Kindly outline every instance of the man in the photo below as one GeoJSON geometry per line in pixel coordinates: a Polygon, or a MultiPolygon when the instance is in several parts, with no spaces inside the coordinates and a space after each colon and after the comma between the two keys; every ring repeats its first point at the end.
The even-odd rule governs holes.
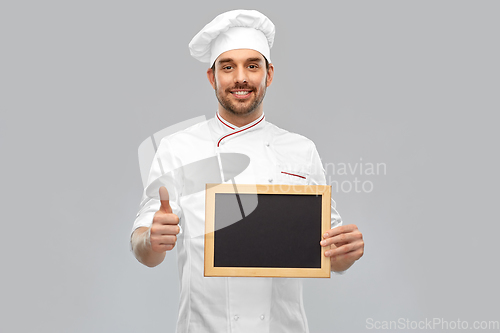
{"type": "MultiPolygon", "coordinates": [[[[269,56],[274,38],[274,25],[267,17],[256,11],[237,10],[221,14],[203,28],[190,43],[191,54],[197,59],[209,63],[207,78],[215,91],[219,107],[214,118],[164,138],[155,154],[159,164],[153,164],[149,178],[149,183],[160,177],[165,178],[165,187],[159,187],[159,198],[146,195],[146,189],[138,216],[134,224],[132,247],[137,259],[145,265],[152,267],[162,263],[166,253],[177,245],[181,287],[177,332],[273,332],[309,332],[302,302],[302,285],[300,279],[273,278],[203,277],[205,191],[187,191],[193,180],[184,173],[175,171],[199,161],[225,153],[241,153],[251,158],[248,168],[233,178],[236,184],[326,184],[324,171],[314,143],[306,138],[279,128],[265,121],[262,104],[267,89],[273,81],[274,67],[269,56]]],[[[320,246],[331,248],[324,254],[330,258],[332,271],[343,272],[362,256],[364,247],[362,236],[355,225],[341,226],[342,222],[332,201],[332,229],[325,234],[320,246]]]]}

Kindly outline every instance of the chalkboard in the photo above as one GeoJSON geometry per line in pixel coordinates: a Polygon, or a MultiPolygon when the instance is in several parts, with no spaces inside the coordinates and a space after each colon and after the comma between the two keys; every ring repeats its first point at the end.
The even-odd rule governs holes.
{"type": "Polygon", "coordinates": [[[330,229],[330,215],[331,187],[323,185],[265,185],[207,184],[206,193],[205,276],[249,276],[272,277],[330,277],[330,261],[324,254],[326,248],[319,246],[323,233],[330,229]]]}

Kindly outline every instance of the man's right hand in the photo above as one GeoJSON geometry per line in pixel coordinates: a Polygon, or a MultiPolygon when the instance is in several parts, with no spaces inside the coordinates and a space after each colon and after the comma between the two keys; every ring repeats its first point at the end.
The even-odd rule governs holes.
{"type": "Polygon", "coordinates": [[[176,243],[177,237],[176,235],[180,233],[180,228],[178,225],[179,221],[179,217],[173,213],[169,203],[169,194],[167,189],[162,186],[159,190],[160,199],[161,205],[159,210],[155,213],[150,232],[150,241],[152,250],[158,253],[163,253],[172,250],[176,243]]]}

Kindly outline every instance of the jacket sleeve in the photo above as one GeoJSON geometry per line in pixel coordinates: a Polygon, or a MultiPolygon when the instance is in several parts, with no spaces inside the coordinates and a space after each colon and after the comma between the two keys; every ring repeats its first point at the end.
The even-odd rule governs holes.
{"type": "Polygon", "coordinates": [[[179,199],[181,195],[182,183],[181,162],[175,157],[175,153],[167,138],[162,139],[154,157],[149,174],[147,184],[143,192],[139,210],[133,225],[132,234],[138,227],[151,227],[154,215],[160,207],[159,193],[158,192],[160,186],[165,186],[169,192],[169,202],[174,214],[178,215],[181,225],[182,210],[179,204],[179,199]]]}
{"type": "MultiPolygon", "coordinates": [[[[310,173],[310,179],[309,184],[314,185],[329,185],[326,181],[325,171],[318,152],[314,143],[311,142],[311,155],[310,162],[311,160],[310,173]]],[[[342,220],[339,214],[336,209],[336,202],[331,197],[331,228],[333,228],[342,225],[342,220]]]]}

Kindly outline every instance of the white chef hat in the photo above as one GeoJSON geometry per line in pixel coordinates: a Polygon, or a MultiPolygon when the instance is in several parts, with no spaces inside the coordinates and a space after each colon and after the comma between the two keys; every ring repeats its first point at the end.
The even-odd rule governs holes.
{"type": "Polygon", "coordinates": [[[196,59],[202,62],[208,62],[211,67],[219,55],[227,51],[237,49],[252,49],[260,52],[270,63],[270,49],[274,43],[275,28],[274,24],[263,14],[255,10],[232,10],[219,15],[209,23],[197,34],[193,38],[189,44],[190,54],[196,59]]]}

